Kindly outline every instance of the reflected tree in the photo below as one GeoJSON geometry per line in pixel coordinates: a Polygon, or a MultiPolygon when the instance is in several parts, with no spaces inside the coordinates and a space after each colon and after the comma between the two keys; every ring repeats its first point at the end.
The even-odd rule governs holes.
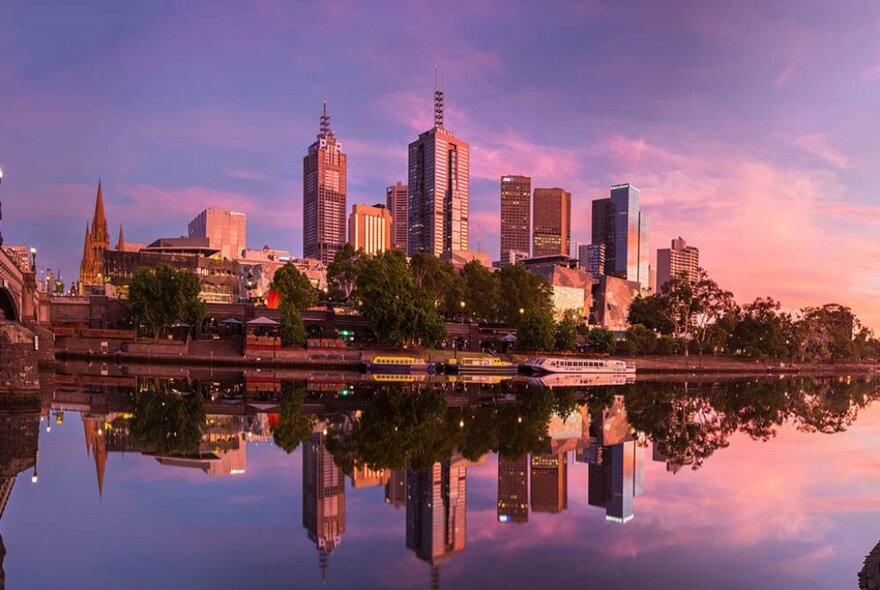
{"type": "Polygon", "coordinates": [[[304,384],[295,384],[287,382],[282,385],[282,398],[279,421],[271,430],[275,444],[289,454],[306,441],[311,434],[317,421],[315,415],[305,415],[302,410],[306,397],[306,388],[304,384]]]}
{"type": "Polygon", "coordinates": [[[188,454],[197,452],[202,437],[201,430],[207,420],[203,401],[200,395],[183,396],[175,393],[158,392],[138,396],[135,401],[134,416],[131,421],[131,433],[141,452],[160,455],[188,454]]]}

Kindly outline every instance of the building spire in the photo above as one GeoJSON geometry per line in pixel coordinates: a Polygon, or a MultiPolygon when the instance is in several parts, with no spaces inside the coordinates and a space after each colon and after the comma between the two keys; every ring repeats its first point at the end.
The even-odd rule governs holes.
{"type": "Polygon", "coordinates": [[[434,127],[439,128],[444,128],[444,123],[445,106],[444,103],[443,78],[443,71],[435,65],[435,79],[434,102],[434,127]]]}
{"type": "Polygon", "coordinates": [[[84,247],[82,261],[81,270],[83,265],[87,262],[91,261],[92,251],[90,240],[90,230],[88,221],[87,220],[85,227],[84,247]]]}
{"type": "Polygon", "coordinates": [[[327,101],[324,99],[322,114],[320,118],[320,125],[318,138],[320,139],[334,136],[333,135],[333,132],[330,126],[330,117],[328,111],[327,105],[327,101]]]}
{"type": "Polygon", "coordinates": [[[99,175],[94,215],[92,225],[92,236],[93,242],[97,245],[102,245],[106,248],[109,247],[109,236],[105,214],[102,187],[102,181],[99,175]]]}
{"type": "Polygon", "coordinates": [[[120,224],[119,230],[119,234],[116,249],[118,251],[125,251],[125,241],[124,237],[122,224],[120,224]]]}

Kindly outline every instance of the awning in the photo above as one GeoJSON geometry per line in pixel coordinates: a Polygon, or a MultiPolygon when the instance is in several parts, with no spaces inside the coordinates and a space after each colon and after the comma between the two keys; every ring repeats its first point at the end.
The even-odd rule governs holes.
{"type": "Polygon", "coordinates": [[[274,326],[279,325],[279,322],[273,320],[264,316],[262,316],[248,322],[247,321],[247,325],[254,326],[274,326]]]}

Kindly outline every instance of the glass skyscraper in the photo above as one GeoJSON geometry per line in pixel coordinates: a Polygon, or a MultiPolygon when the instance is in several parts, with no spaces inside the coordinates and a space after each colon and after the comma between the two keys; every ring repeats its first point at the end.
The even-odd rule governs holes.
{"type": "Polygon", "coordinates": [[[639,283],[644,290],[650,287],[649,273],[649,247],[650,221],[648,215],[640,211],[640,196],[639,189],[627,183],[612,186],[610,190],[610,198],[593,200],[592,239],[593,244],[605,244],[605,273],[639,283]]]}

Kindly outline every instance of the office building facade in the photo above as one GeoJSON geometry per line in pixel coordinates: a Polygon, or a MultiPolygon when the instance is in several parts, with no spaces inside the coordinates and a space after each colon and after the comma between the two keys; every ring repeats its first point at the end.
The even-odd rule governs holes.
{"type": "Polygon", "coordinates": [[[657,250],[657,266],[656,279],[657,287],[661,288],[673,277],[683,274],[691,281],[695,281],[699,265],[699,249],[693,246],[689,246],[685,240],[679,236],[677,239],[673,239],[670,248],[657,250]]]}
{"type": "Polygon", "coordinates": [[[324,103],[317,140],[309,146],[308,152],[303,161],[303,257],[319,259],[325,263],[330,263],[346,241],[347,183],[347,160],[341,145],[330,126],[326,103],[324,103]]]}
{"type": "Polygon", "coordinates": [[[509,261],[519,253],[528,257],[530,253],[531,231],[531,178],[527,176],[515,175],[501,176],[500,187],[500,260],[504,263],[509,261]]]}
{"type": "Polygon", "coordinates": [[[408,238],[408,187],[399,181],[394,185],[386,187],[386,207],[390,214],[392,219],[391,247],[406,251],[408,238]]]}
{"type": "Polygon", "coordinates": [[[357,250],[362,250],[371,257],[391,249],[392,220],[391,215],[384,205],[364,205],[356,204],[351,209],[351,213],[348,217],[348,241],[357,250]]]}
{"type": "Polygon", "coordinates": [[[563,189],[558,188],[535,188],[533,199],[533,234],[532,257],[563,254],[570,255],[571,224],[571,194],[563,189]]]}
{"type": "Polygon", "coordinates": [[[188,237],[193,238],[207,238],[211,247],[216,248],[219,252],[220,257],[227,260],[234,260],[240,257],[242,252],[246,247],[246,217],[245,213],[219,209],[209,208],[204,210],[188,224],[188,237]]]}
{"type": "Polygon", "coordinates": [[[641,288],[646,290],[650,288],[649,265],[649,247],[650,221],[648,216],[640,210],[640,190],[628,183],[611,186],[610,198],[594,200],[592,204],[592,244],[605,244],[605,273],[617,277],[640,284],[641,288]]]}

